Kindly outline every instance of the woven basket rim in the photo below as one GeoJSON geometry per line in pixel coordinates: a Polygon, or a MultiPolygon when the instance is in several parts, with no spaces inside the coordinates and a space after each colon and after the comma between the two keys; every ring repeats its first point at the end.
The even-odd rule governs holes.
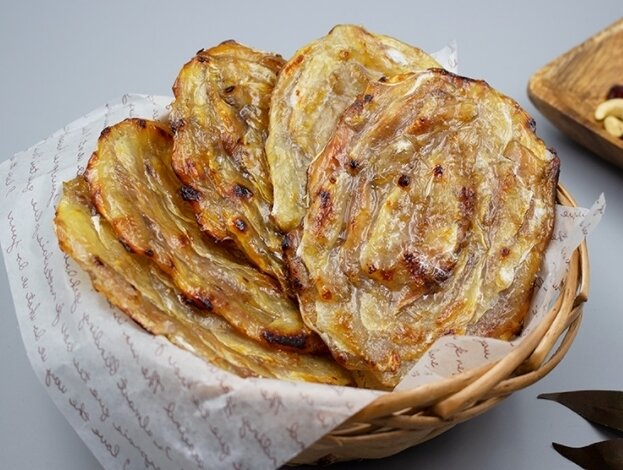
{"type": "MultiPolygon", "coordinates": [[[[356,459],[385,457],[437,436],[457,424],[477,416],[496,405],[513,392],[526,387],[541,379],[561,361],[570,347],[577,333],[581,320],[583,304],[587,301],[590,282],[589,263],[586,240],[574,252],[558,298],[541,323],[510,353],[495,363],[466,371],[459,375],[423,385],[407,390],[391,392],[380,396],[292,460],[290,464],[328,463],[356,459]]],[[[577,207],[575,200],[563,185],[557,184],[557,203],[567,206],[577,207]]]]}

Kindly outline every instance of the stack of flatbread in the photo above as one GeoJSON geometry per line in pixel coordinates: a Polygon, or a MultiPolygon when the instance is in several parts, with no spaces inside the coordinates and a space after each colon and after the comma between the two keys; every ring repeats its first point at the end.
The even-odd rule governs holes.
{"type": "Polygon", "coordinates": [[[168,123],[131,118],[104,129],[84,175],[65,183],[55,220],[60,246],[89,274],[97,290],[151,333],[166,336],[174,343],[235,374],[391,389],[440,335],[470,334],[509,339],[520,331],[531,300],[535,278],[552,231],[559,160],[534,133],[534,120],[515,102],[482,82],[450,74],[421,50],[386,36],[373,34],[357,26],[342,25],[296,52],[290,60],[230,41],[197,53],[181,70],[173,87],[175,98],[168,123]]]}

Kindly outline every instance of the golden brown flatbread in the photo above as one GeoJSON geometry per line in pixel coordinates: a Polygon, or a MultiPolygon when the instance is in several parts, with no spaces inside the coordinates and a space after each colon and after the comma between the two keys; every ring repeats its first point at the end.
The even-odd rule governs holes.
{"type": "Polygon", "coordinates": [[[306,196],[307,169],[310,162],[325,145],[333,133],[337,120],[342,113],[365,88],[369,81],[400,74],[440,66],[435,60],[419,49],[387,36],[373,34],[360,27],[351,25],[338,25],[331,30],[328,35],[298,50],[282,70],[272,95],[270,112],[269,135],[266,148],[274,190],[274,204],[272,213],[278,226],[285,232],[296,228],[303,217],[307,206],[306,196]]]}
{"type": "Polygon", "coordinates": [[[462,78],[438,68],[394,78],[384,83],[372,83],[343,114],[330,141],[310,166],[307,192],[310,202],[302,233],[292,233],[290,253],[304,320],[320,334],[338,361],[350,369],[367,374],[391,388],[438,337],[448,334],[473,334],[508,339],[519,331],[530,303],[535,277],[552,231],[559,161],[534,134],[533,121],[515,102],[492,89],[484,82],[462,78]]]}
{"type": "Polygon", "coordinates": [[[163,124],[139,119],[127,119],[103,131],[85,174],[94,203],[98,211],[111,225],[120,240],[131,251],[152,260],[158,267],[168,274],[187,300],[200,309],[220,315],[239,331],[256,341],[299,352],[324,352],[326,347],[317,335],[304,325],[296,305],[280,288],[275,280],[240,260],[223,246],[204,236],[199,230],[192,211],[182,196],[184,190],[170,166],[174,139],[163,124]]]}
{"type": "Polygon", "coordinates": [[[187,185],[182,195],[192,204],[201,228],[218,240],[231,240],[260,270],[273,276],[286,286],[281,246],[282,235],[271,222],[270,213],[273,201],[273,190],[264,149],[268,128],[268,118],[270,98],[277,76],[285,62],[280,56],[255,50],[231,40],[213,48],[200,52],[181,69],[173,88],[175,100],[172,106],[171,122],[174,133],[173,165],[178,177],[187,185]]]}
{"type": "Polygon", "coordinates": [[[351,384],[352,380],[348,372],[338,366],[330,357],[299,354],[264,346],[235,331],[227,322],[216,315],[203,312],[183,301],[181,294],[172,284],[171,279],[149,261],[124,249],[107,221],[100,217],[91,203],[88,185],[81,176],[64,184],[62,197],[57,207],[55,227],[61,249],[70,256],[89,274],[96,289],[114,305],[122,310],[150,333],[167,337],[170,341],[223,369],[243,377],[255,376],[343,385],[351,384]]]}

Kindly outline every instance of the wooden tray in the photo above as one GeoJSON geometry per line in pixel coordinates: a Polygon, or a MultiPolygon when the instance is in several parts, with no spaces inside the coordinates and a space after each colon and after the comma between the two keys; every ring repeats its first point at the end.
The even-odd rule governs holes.
{"type": "Polygon", "coordinates": [[[557,58],[536,72],[529,81],[528,90],[529,98],[544,116],[571,138],[611,163],[623,167],[623,139],[613,137],[605,131],[601,122],[596,121],[593,116],[596,107],[604,100],[611,86],[615,84],[623,84],[623,18],[622,18],[576,47],[557,58]]]}

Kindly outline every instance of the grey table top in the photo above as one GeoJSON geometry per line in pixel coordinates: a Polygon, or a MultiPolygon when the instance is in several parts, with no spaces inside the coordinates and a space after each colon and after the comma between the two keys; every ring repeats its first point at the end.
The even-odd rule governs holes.
{"type": "MultiPolygon", "coordinates": [[[[621,268],[623,264],[623,172],[570,141],[549,123],[530,105],[525,92],[529,76],[544,64],[623,15],[623,3],[619,0],[582,2],[558,1],[497,2],[481,0],[466,2],[429,2],[423,6],[410,2],[349,1],[283,2],[167,2],[146,0],[134,2],[67,2],[63,8],[56,2],[12,2],[3,6],[0,18],[0,95],[1,161],[26,148],[77,117],[126,92],[168,94],[179,68],[198,49],[231,38],[288,56],[299,46],[326,33],[334,24],[343,22],[360,23],[372,30],[394,36],[432,52],[454,38],[459,42],[461,74],[483,79],[518,100],[536,118],[538,132],[547,143],[557,149],[562,161],[561,180],[582,205],[589,205],[604,191],[609,205],[604,219],[589,241],[592,276],[591,292],[580,331],[567,357],[548,377],[517,393],[486,414],[461,425],[434,440],[385,460],[357,463],[357,468],[520,468],[578,468],[558,456],[551,447],[552,440],[578,447],[610,436],[558,405],[535,399],[540,392],[579,389],[623,389],[623,363],[620,352],[623,335],[623,294],[621,268]]],[[[13,469],[99,469],[99,464],[59,413],[31,371],[20,336],[4,269],[0,269],[0,466],[13,469]]]]}

